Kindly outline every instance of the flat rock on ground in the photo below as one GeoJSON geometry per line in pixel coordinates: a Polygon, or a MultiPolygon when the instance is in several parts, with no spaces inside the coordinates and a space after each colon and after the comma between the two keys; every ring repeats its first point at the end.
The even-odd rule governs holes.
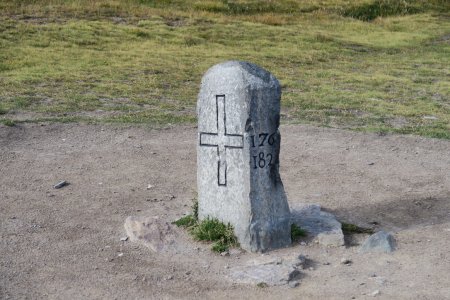
{"type": "Polygon", "coordinates": [[[140,242],[155,252],[173,252],[181,248],[177,243],[177,239],[179,235],[173,225],[169,222],[157,216],[152,217],[140,216],[141,217],[131,216],[126,218],[124,226],[127,234],[131,241],[140,242]]]}
{"type": "Polygon", "coordinates": [[[291,205],[291,221],[295,224],[306,231],[309,237],[315,239],[320,245],[327,246],[343,246],[345,242],[343,233],[341,228],[341,224],[334,215],[328,212],[322,211],[320,205],[314,204],[300,204],[296,203],[296,204],[291,205]]]}
{"type": "Polygon", "coordinates": [[[234,268],[246,265],[249,260],[261,258],[258,254],[245,253],[223,256],[210,252],[210,245],[194,241],[181,229],[177,241],[187,250],[177,253],[155,253],[142,244],[125,240],[124,220],[129,216],[158,216],[169,223],[189,212],[196,192],[196,128],[188,127],[154,130],[143,127],[67,124],[22,124],[14,127],[0,127],[0,299],[301,299],[364,299],[377,290],[379,299],[450,299],[449,279],[450,211],[449,141],[410,136],[368,134],[308,126],[280,126],[281,140],[280,171],[290,206],[302,203],[315,203],[336,216],[337,220],[394,233],[398,246],[393,253],[358,253],[359,244],[342,247],[326,247],[313,243],[270,252],[270,256],[293,257],[301,254],[308,258],[297,288],[290,288],[286,285],[260,288],[252,284],[238,284],[226,279],[234,268]],[[53,185],[64,179],[71,184],[56,190],[53,185]],[[349,266],[339,263],[344,256],[352,262],[349,266]]]}
{"type": "Polygon", "coordinates": [[[264,284],[268,286],[276,286],[289,284],[292,280],[298,282],[301,276],[300,270],[303,268],[302,262],[298,259],[283,259],[283,258],[271,255],[265,255],[261,257],[251,259],[248,261],[232,268],[229,273],[229,279],[234,282],[239,283],[244,283],[257,285],[260,284],[264,284]]]}

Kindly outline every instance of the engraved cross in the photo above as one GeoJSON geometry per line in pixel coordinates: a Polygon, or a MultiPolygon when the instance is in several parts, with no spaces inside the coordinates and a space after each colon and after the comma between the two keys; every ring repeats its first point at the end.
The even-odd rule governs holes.
{"type": "Polygon", "coordinates": [[[227,149],[243,149],[243,135],[235,134],[228,134],[226,127],[225,95],[216,95],[216,117],[217,133],[212,133],[200,132],[200,146],[213,147],[217,147],[218,161],[217,169],[218,179],[218,186],[227,186],[227,149]]]}

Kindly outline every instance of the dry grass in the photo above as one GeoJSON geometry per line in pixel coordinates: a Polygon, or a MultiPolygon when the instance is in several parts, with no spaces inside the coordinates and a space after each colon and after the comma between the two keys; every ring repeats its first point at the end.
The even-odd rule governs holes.
{"type": "Polygon", "coordinates": [[[353,1],[335,0],[281,1],[171,1],[53,0],[31,1],[16,1],[0,2],[0,119],[19,121],[71,121],[145,123],[160,125],[195,122],[195,102],[201,76],[212,65],[228,59],[248,60],[263,66],[280,79],[283,87],[283,121],[373,131],[410,133],[450,139],[450,84],[448,79],[450,60],[450,21],[448,1],[365,0],[353,1]],[[374,13],[374,5],[379,3],[374,18],[363,17],[374,13]]]}

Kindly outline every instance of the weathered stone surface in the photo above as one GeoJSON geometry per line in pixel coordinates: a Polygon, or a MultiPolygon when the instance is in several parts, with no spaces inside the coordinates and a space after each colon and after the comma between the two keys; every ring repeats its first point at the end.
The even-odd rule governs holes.
{"type": "Polygon", "coordinates": [[[297,204],[291,208],[292,212],[291,211],[292,222],[308,232],[308,236],[316,238],[318,243],[325,246],[340,246],[344,245],[344,236],[341,227],[341,223],[336,220],[335,216],[330,213],[322,211],[320,206],[315,204],[297,204]]]}
{"type": "Polygon", "coordinates": [[[255,65],[244,62],[230,61],[212,67],[203,77],[197,105],[198,121],[197,173],[199,210],[199,219],[216,218],[226,223],[232,224],[241,247],[253,252],[285,247],[291,244],[290,233],[290,211],[279,172],[280,135],[278,130],[279,122],[281,89],[277,79],[268,72],[255,65]]]}
{"type": "Polygon", "coordinates": [[[367,238],[365,242],[360,246],[359,252],[363,253],[370,252],[380,252],[389,253],[394,251],[395,249],[395,240],[392,234],[388,233],[384,231],[380,231],[376,233],[367,238]]]}
{"type": "Polygon", "coordinates": [[[129,216],[125,221],[124,226],[127,234],[131,241],[135,241],[142,242],[146,246],[155,252],[165,252],[175,250],[177,235],[170,223],[163,220],[158,217],[143,217],[129,216]]]}
{"type": "Polygon", "coordinates": [[[249,260],[246,265],[235,267],[230,270],[229,277],[233,282],[251,284],[255,284],[264,283],[270,286],[285,285],[292,281],[298,282],[299,277],[301,273],[295,266],[290,263],[283,263],[280,257],[268,257],[266,258],[249,260]]]}

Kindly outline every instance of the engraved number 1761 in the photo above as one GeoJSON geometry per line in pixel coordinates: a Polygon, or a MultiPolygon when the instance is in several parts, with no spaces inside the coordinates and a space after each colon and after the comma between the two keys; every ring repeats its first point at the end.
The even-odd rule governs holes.
{"type": "MultiPolygon", "coordinates": [[[[257,139],[258,143],[255,143],[255,135],[250,136],[251,147],[254,148],[258,147],[262,147],[266,144],[272,146],[275,142],[276,133],[269,134],[267,133],[261,133],[257,135],[257,139]]],[[[271,153],[265,154],[264,152],[260,152],[256,155],[252,156],[253,160],[253,168],[255,169],[259,168],[263,168],[267,166],[269,167],[272,166],[272,162],[273,156],[271,153]]]]}

